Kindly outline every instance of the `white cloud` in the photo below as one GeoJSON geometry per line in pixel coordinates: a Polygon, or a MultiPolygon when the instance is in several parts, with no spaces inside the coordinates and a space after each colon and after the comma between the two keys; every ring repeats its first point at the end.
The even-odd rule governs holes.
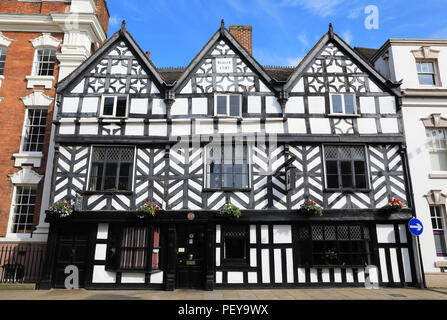
{"type": "Polygon", "coordinates": [[[322,17],[327,17],[335,14],[336,8],[341,3],[345,0],[284,0],[283,4],[291,6],[301,6],[305,8],[313,13],[322,17]]]}
{"type": "Polygon", "coordinates": [[[119,24],[121,20],[118,16],[114,15],[112,16],[110,16],[109,23],[109,25],[113,27],[119,25],[119,24]]]}
{"type": "Polygon", "coordinates": [[[342,33],[342,37],[344,41],[348,43],[350,46],[353,39],[353,36],[350,30],[348,28],[348,30],[342,33]]]}

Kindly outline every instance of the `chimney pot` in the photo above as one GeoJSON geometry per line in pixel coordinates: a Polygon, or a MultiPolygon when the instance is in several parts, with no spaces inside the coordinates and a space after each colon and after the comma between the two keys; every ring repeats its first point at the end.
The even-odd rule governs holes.
{"type": "Polygon", "coordinates": [[[247,51],[251,56],[252,54],[252,26],[236,25],[230,25],[229,30],[232,35],[247,51]]]}

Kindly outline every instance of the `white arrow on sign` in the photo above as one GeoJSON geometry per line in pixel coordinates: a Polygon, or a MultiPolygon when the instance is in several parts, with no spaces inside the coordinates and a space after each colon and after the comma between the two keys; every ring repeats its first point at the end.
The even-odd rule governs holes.
{"type": "Polygon", "coordinates": [[[423,227],[422,226],[422,225],[418,223],[417,225],[411,225],[410,228],[413,229],[417,229],[418,232],[421,231],[423,227]]]}

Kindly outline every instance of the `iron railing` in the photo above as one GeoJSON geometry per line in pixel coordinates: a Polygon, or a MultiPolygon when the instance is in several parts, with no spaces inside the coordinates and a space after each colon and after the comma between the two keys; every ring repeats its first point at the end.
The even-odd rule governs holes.
{"type": "Polygon", "coordinates": [[[17,245],[0,246],[0,283],[38,283],[42,272],[45,255],[45,246],[17,245]]]}

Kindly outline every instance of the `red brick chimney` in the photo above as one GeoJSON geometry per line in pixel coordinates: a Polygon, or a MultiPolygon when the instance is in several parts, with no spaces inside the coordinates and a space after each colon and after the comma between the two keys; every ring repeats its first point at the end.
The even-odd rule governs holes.
{"type": "Polygon", "coordinates": [[[252,26],[231,25],[229,28],[230,32],[241,45],[247,50],[250,55],[252,55],[252,26]]]}

